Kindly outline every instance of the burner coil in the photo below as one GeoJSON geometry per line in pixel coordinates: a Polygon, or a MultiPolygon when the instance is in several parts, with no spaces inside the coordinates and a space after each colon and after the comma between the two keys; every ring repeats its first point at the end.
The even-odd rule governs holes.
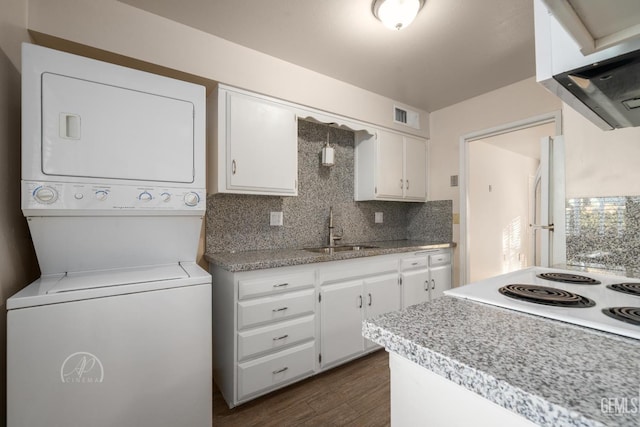
{"type": "Polygon", "coordinates": [[[595,301],[580,295],[565,290],[536,285],[522,284],[510,284],[500,288],[499,292],[504,295],[511,298],[544,305],[563,307],[570,307],[583,308],[592,307],[596,305],[595,301]]]}

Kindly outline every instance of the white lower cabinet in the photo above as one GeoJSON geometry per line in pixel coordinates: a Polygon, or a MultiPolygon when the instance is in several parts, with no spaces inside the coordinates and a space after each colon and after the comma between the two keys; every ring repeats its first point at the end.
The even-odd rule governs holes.
{"type": "Polygon", "coordinates": [[[361,327],[363,302],[362,298],[363,284],[362,280],[348,281],[323,287],[321,293],[320,307],[321,323],[321,365],[326,366],[363,352],[364,346],[361,327]]]}
{"type": "Polygon", "coordinates": [[[235,273],[213,266],[213,369],[215,382],[230,407],[241,404],[264,394],[358,357],[376,349],[377,345],[363,338],[362,333],[363,320],[435,297],[450,286],[451,274],[450,249],[435,252],[385,255],[297,266],[276,268],[235,273]]]}
{"type": "Polygon", "coordinates": [[[238,360],[242,361],[264,353],[270,352],[302,342],[314,336],[315,324],[315,316],[311,315],[304,317],[278,323],[271,325],[239,332],[238,335],[238,360]]]}
{"type": "Polygon", "coordinates": [[[289,383],[298,378],[301,378],[312,374],[314,370],[314,358],[315,350],[313,341],[305,344],[254,360],[238,364],[238,393],[240,400],[244,399],[265,390],[270,390],[275,388],[279,385],[289,383]]]}
{"type": "Polygon", "coordinates": [[[433,300],[442,296],[445,290],[451,287],[452,266],[451,261],[450,250],[442,250],[438,251],[418,253],[414,257],[403,260],[401,264],[402,306],[404,308],[413,305],[433,300]]]}
{"type": "MultiPolygon", "coordinates": [[[[364,298],[366,302],[364,316],[365,319],[401,309],[401,295],[397,271],[396,273],[372,277],[364,280],[364,298]]],[[[364,338],[366,349],[379,348],[380,346],[364,338]]]]}

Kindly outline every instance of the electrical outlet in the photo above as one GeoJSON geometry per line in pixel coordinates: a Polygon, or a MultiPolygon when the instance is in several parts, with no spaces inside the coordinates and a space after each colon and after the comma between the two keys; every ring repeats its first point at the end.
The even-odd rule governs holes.
{"type": "Polygon", "coordinates": [[[270,212],[270,225],[273,226],[283,226],[283,212],[270,212]]]}
{"type": "Polygon", "coordinates": [[[375,212],[374,217],[374,222],[377,223],[383,223],[383,212],[375,212]]]}

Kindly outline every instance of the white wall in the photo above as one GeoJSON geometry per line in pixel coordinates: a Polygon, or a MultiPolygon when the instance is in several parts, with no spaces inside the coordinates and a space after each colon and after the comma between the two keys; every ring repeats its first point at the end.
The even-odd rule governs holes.
{"type": "Polygon", "coordinates": [[[483,141],[472,141],[469,146],[469,213],[470,217],[469,240],[470,281],[472,282],[525,267],[530,259],[529,248],[529,177],[535,175],[539,161],[493,145],[483,141]]]}
{"type": "Polygon", "coordinates": [[[20,121],[21,98],[20,89],[21,85],[20,74],[20,43],[29,39],[26,29],[27,14],[26,9],[26,0],[0,0],[0,392],[0,426],[5,425],[6,381],[6,299],[39,276],[39,272],[26,221],[20,210],[20,121]]]}
{"type": "Polygon", "coordinates": [[[429,118],[426,112],[421,111],[420,123],[426,128],[416,132],[407,127],[393,124],[393,101],[387,98],[326,76],[261,53],[114,0],[29,0],[29,29],[39,43],[72,50],[82,48],[63,42],[68,41],[183,72],[197,77],[228,84],[371,123],[427,137],[429,118]]]}
{"type": "MultiPolygon", "coordinates": [[[[433,200],[452,199],[454,215],[459,212],[459,187],[450,187],[450,175],[459,175],[459,138],[466,134],[559,110],[562,106],[560,100],[536,83],[533,77],[431,113],[431,135],[429,161],[429,197],[433,200]]],[[[459,254],[456,248],[455,257],[454,284],[459,284],[459,254]]],[[[459,224],[454,224],[453,235],[454,241],[459,241],[459,224]]]]}
{"type": "Polygon", "coordinates": [[[617,196],[640,196],[640,128],[627,128],[610,131],[603,131],[585,119],[571,108],[565,105],[563,109],[563,117],[566,152],[566,198],[617,196]]]}

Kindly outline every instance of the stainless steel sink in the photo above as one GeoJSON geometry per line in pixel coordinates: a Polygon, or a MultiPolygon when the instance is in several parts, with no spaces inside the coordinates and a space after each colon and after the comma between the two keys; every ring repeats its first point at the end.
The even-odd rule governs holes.
{"type": "Polygon", "coordinates": [[[368,245],[340,245],[338,246],[327,246],[312,248],[304,248],[304,250],[312,252],[330,254],[338,252],[345,252],[360,251],[365,249],[369,249],[378,248],[378,246],[368,245]]]}

